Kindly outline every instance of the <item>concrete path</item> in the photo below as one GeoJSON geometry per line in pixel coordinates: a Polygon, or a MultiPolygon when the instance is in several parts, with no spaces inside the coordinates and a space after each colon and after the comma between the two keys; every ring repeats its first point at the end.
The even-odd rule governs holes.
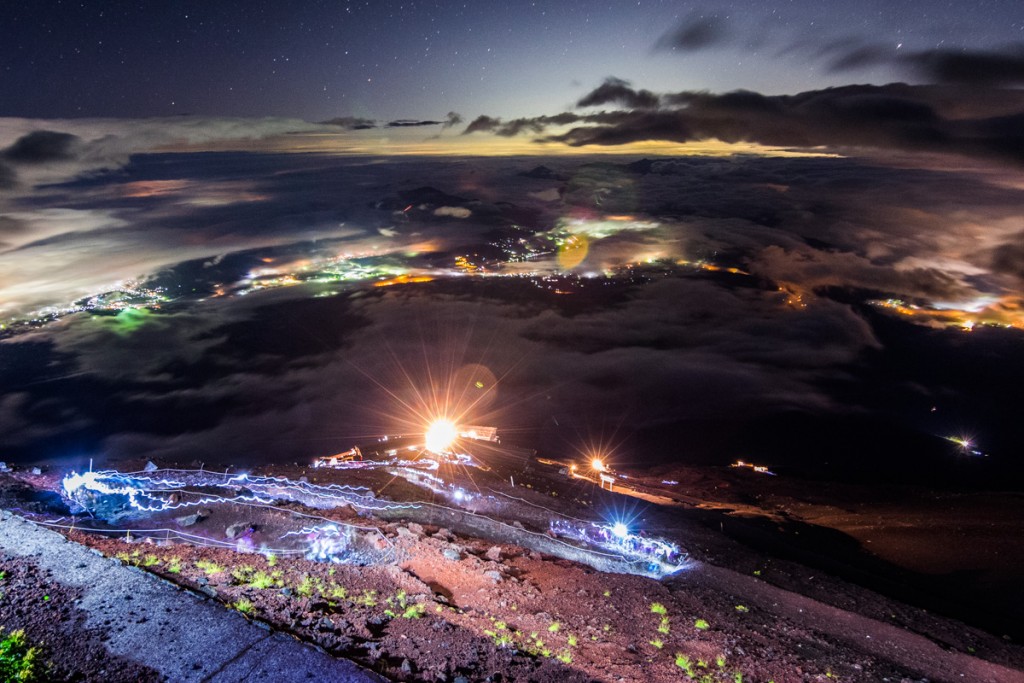
{"type": "Polygon", "coordinates": [[[23,557],[51,571],[56,581],[84,592],[79,606],[87,614],[87,627],[100,629],[109,634],[106,644],[109,651],[152,668],[173,682],[218,683],[264,681],[277,683],[342,681],[375,682],[387,680],[347,660],[340,660],[284,634],[272,632],[215,602],[178,588],[158,578],[99,555],[55,533],[5,511],[0,511],[0,552],[10,557],[23,557]]]}

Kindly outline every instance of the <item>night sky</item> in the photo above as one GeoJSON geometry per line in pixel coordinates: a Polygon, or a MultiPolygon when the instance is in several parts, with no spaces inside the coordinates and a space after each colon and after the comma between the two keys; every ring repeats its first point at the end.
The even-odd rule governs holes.
{"type": "Polygon", "coordinates": [[[0,10],[0,115],[45,118],[82,117],[132,118],[188,114],[226,116],[288,116],[315,122],[345,115],[375,119],[438,118],[453,110],[470,119],[484,113],[509,118],[559,112],[610,75],[654,91],[750,89],[767,94],[791,93],[850,83],[923,82],[930,77],[914,57],[946,51],[958,55],[998,53],[1016,57],[1019,84],[1024,11],[1015,0],[978,0],[970,3],[933,0],[830,2],[815,1],[694,3],[644,0],[603,3],[567,1],[455,2],[67,2],[43,0],[5,4],[0,10]]]}
{"type": "Polygon", "coordinates": [[[450,409],[546,453],[570,456],[602,443],[624,460],[726,463],[744,456],[832,477],[880,461],[910,477],[939,472],[951,482],[1024,480],[1018,407],[1024,375],[1024,7],[1019,2],[675,3],[642,1],[613,3],[53,2],[5,3],[0,19],[0,459],[65,461],[142,456],[180,462],[307,461],[383,432],[415,430],[428,413],[450,409]]]}

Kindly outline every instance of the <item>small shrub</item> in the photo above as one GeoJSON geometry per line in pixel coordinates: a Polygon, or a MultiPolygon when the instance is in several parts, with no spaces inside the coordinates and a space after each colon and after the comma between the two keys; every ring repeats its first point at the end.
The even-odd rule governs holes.
{"type": "Polygon", "coordinates": [[[353,602],[366,607],[373,607],[377,605],[376,597],[377,593],[373,590],[365,589],[360,597],[354,599],[353,602]]]}
{"type": "Polygon", "coordinates": [[[660,650],[664,647],[664,642],[658,639],[657,639],[650,641],[650,644],[656,648],[660,650]]]}
{"type": "Polygon", "coordinates": [[[309,597],[313,595],[314,583],[311,577],[304,575],[302,580],[296,588],[296,593],[302,597],[309,597]]]}
{"type": "Polygon", "coordinates": [[[660,621],[658,628],[658,632],[666,635],[670,633],[670,624],[668,616],[663,616],[660,621]]]}
{"type": "Polygon", "coordinates": [[[425,609],[425,605],[421,603],[417,603],[408,606],[401,616],[406,619],[417,619],[423,616],[425,609]]]}
{"type": "Polygon", "coordinates": [[[694,678],[696,674],[694,672],[691,658],[681,653],[676,653],[675,664],[685,672],[690,678],[694,678]]]}
{"type": "Polygon", "coordinates": [[[554,633],[560,630],[560,626],[559,622],[554,622],[548,627],[548,631],[554,633]]]}
{"type": "Polygon", "coordinates": [[[258,589],[265,589],[273,587],[275,584],[275,580],[269,575],[262,571],[254,573],[249,581],[249,586],[258,589]]]}
{"type": "Polygon", "coordinates": [[[749,612],[749,608],[743,605],[736,605],[735,608],[737,612],[739,612],[744,613],[749,612]]]}
{"type": "Polygon", "coordinates": [[[569,646],[574,647],[578,646],[578,638],[576,635],[570,634],[567,640],[569,646]]]}
{"type": "Polygon", "coordinates": [[[707,630],[710,628],[709,624],[706,620],[702,619],[697,619],[694,624],[695,628],[699,630],[707,630]]]}
{"type": "Polygon", "coordinates": [[[167,568],[167,572],[174,574],[179,574],[182,568],[181,565],[181,559],[177,557],[173,557],[168,561],[167,568]]]}
{"type": "Polygon", "coordinates": [[[248,599],[243,598],[232,604],[232,607],[238,611],[244,614],[251,614],[254,610],[254,604],[248,599]]]}
{"type": "Polygon", "coordinates": [[[205,560],[199,560],[194,565],[208,575],[211,575],[224,572],[225,568],[211,561],[205,560]]]}
{"type": "Polygon", "coordinates": [[[143,561],[143,566],[148,568],[160,564],[160,560],[154,555],[147,555],[143,561]]]}
{"type": "Polygon", "coordinates": [[[650,609],[652,613],[663,615],[667,615],[667,609],[663,604],[655,602],[651,604],[650,609]]]}
{"type": "Polygon", "coordinates": [[[556,658],[563,663],[567,665],[572,663],[572,656],[569,651],[565,651],[556,656],[556,658]]]}
{"type": "Polygon", "coordinates": [[[39,669],[39,651],[37,647],[29,646],[22,630],[14,630],[3,636],[3,628],[0,627],[0,658],[0,680],[7,681],[15,681],[21,683],[32,683],[43,680],[43,673],[39,669]]]}

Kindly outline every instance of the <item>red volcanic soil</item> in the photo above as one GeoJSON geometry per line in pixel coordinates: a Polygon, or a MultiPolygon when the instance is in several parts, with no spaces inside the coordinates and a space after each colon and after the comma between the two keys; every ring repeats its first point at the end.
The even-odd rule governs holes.
{"type": "MultiPolygon", "coordinates": [[[[776,681],[1024,681],[1024,649],[1005,639],[889,597],[837,576],[848,570],[882,582],[895,580],[864,559],[854,539],[802,523],[792,510],[814,503],[786,488],[796,484],[766,484],[736,472],[676,470],[677,485],[664,485],[665,471],[635,476],[663,505],[648,504],[641,513],[648,528],[684,545],[695,561],[690,567],[664,580],[600,572],[591,567],[476,534],[455,533],[437,524],[360,515],[357,523],[394,551],[392,563],[375,566],[332,564],[150,539],[65,531],[71,539],[215,599],[234,610],[400,681],[776,681]],[[852,557],[850,568],[832,572],[799,560],[807,551],[795,537],[822,534],[817,553],[852,557]]],[[[527,522],[545,507],[590,518],[606,504],[627,510],[636,501],[598,492],[593,485],[536,468],[515,474],[517,504],[506,512],[527,522]]],[[[217,513],[189,529],[221,538],[230,519],[270,527],[282,515],[317,515],[337,521],[357,521],[352,509],[314,510],[292,503],[264,514],[251,508],[217,513]]],[[[395,500],[423,499],[423,491],[409,482],[362,473],[317,470],[312,479],[366,484],[395,500]]],[[[47,642],[50,652],[74,641],[76,631],[45,631],[46,610],[21,609],[14,622],[4,600],[0,620],[47,642]]],[[[473,474],[479,490],[512,491],[507,471],[473,474]]],[[[46,576],[1,587],[30,597],[14,604],[35,604],[46,576]]],[[[146,680],[143,673],[102,678],[95,669],[63,675],[66,680],[146,680]]],[[[11,576],[32,577],[28,562],[5,560],[11,576]]],[[[310,471],[278,467],[275,472],[296,478],[310,471]]],[[[812,509],[822,513],[825,503],[819,500],[812,509]]]]}

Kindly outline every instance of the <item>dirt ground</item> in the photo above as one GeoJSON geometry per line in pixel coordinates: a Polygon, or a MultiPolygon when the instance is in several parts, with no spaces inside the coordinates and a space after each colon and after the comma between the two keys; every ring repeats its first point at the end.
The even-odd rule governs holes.
{"type": "MultiPolygon", "coordinates": [[[[293,503],[260,516],[255,510],[211,515],[189,527],[190,533],[225,540],[228,523],[243,518],[247,526],[268,530],[288,516],[315,515],[344,522],[358,521],[367,539],[387,550],[390,561],[370,566],[313,562],[302,557],[196,546],[164,538],[65,531],[73,540],[220,601],[229,608],[400,681],[776,681],[1024,681],[1024,650],[996,635],[900,602],[801,562],[753,549],[733,538],[761,528],[756,524],[788,522],[778,491],[771,506],[758,501],[733,473],[711,475],[708,486],[661,485],[662,474],[650,475],[648,483],[669,498],[705,496],[708,509],[681,504],[635,508],[638,520],[685,543],[696,563],[667,580],[600,572],[586,565],[487,538],[454,532],[442,526],[356,514],[350,509],[312,510],[293,503]],[[730,529],[729,524],[747,523],[756,508],[755,526],[730,529]],[[719,507],[742,513],[725,517],[719,507]]],[[[609,502],[593,485],[535,470],[514,473],[518,510],[527,526],[540,510],[597,511],[609,502]]],[[[364,485],[394,500],[423,499],[424,491],[404,480],[367,474],[277,467],[274,474],[364,485]]],[[[20,609],[13,621],[4,599],[0,620],[52,645],[78,634],[74,628],[59,633],[45,630],[47,610],[20,609]]],[[[9,604],[32,605],[46,577],[34,577],[30,566],[11,564],[5,589],[18,596],[9,604]]],[[[146,680],[144,671],[125,678],[109,677],[111,666],[102,662],[83,671],[60,669],[54,680],[146,680]]],[[[477,490],[500,490],[509,473],[495,470],[485,476],[474,472],[477,490]]],[[[25,499],[24,492],[3,500],[6,507],[25,499]]],[[[774,526],[763,538],[779,544],[774,526]]],[[[612,497],[620,509],[632,506],[612,497]]],[[[58,602],[74,605],[72,595],[58,602]]]]}

